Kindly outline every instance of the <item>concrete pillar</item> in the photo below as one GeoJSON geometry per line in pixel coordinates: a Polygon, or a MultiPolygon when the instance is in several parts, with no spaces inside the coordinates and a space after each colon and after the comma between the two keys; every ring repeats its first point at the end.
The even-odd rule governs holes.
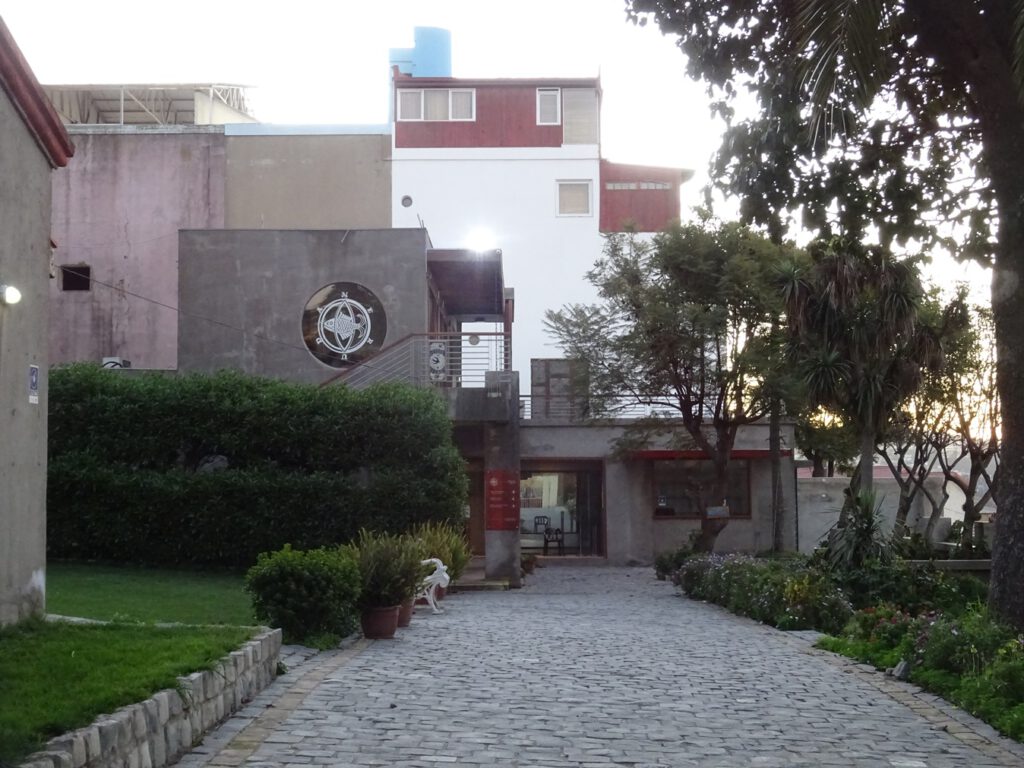
{"type": "Polygon", "coordinates": [[[521,587],[520,558],[519,502],[520,465],[518,372],[495,372],[487,374],[486,388],[488,397],[503,398],[507,403],[508,420],[501,422],[489,421],[484,423],[484,496],[485,538],[485,574],[487,578],[507,579],[512,587],[521,587]]]}

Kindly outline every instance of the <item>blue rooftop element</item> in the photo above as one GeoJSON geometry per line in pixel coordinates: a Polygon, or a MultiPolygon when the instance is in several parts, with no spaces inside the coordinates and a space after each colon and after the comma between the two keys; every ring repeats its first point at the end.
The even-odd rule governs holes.
{"type": "Polygon", "coordinates": [[[397,65],[402,73],[416,77],[451,77],[451,35],[448,29],[430,27],[415,27],[414,32],[414,48],[392,48],[388,54],[391,66],[397,65]]]}

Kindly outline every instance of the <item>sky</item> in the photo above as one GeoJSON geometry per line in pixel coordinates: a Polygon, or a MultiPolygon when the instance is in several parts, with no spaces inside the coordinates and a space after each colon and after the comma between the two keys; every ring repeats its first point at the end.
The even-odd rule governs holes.
{"type": "MultiPolygon", "coordinates": [[[[250,104],[257,119],[275,123],[380,124],[388,122],[389,48],[412,46],[414,26],[438,26],[451,30],[454,77],[602,77],[602,155],[611,161],[692,169],[695,177],[682,187],[683,216],[702,201],[708,163],[719,142],[722,125],[711,119],[704,87],[685,76],[685,59],[671,38],[664,37],[653,23],[641,28],[626,21],[623,0],[296,0],[288,2],[260,0],[176,0],[169,2],[106,0],[0,0],[0,12],[41,83],[229,83],[250,86],[250,104]]],[[[940,258],[931,272],[940,284],[969,278],[979,302],[989,293],[985,272],[940,258]]],[[[735,214],[735,205],[718,202],[715,209],[725,219],[735,214]]]]}
{"type": "Polygon", "coordinates": [[[387,123],[390,47],[412,47],[414,26],[438,26],[451,30],[454,77],[600,76],[604,93],[602,111],[602,153],[612,161],[688,168],[698,173],[685,189],[684,206],[696,204],[721,128],[710,119],[703,87],[685,77],[683,54],[651,24],[642,28],[627,22],[623,0],[519,0],[513,3],[490,0],[335,0],[278,2],[222,0],[161,2],[0,0],[0,12],[41,83],[113,83],[222,82],[252,86],[250,101],[257,118],[268,123],[387,123]]]}

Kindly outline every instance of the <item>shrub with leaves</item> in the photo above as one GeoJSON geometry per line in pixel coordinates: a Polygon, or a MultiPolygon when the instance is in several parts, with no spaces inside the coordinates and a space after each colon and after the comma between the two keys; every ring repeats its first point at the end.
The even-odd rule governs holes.
{"type": "Polygon", "coordinates": [[[289,383],[228,372],[212,375],[126,375],[83,363],[54,370],[50,377],[48,547],[54,557],[132,561],[165,565],[252,565],[259,552],[276,550],[287,542],[300,549],[337,545],[356,537],[360,528],[401,532],[427,521],[461,519],[467,487],[464,465],[453,442],[446,407],[434,391],[386,384],[360,391],[289,383]]]}
{"type": "Polygon", "coordinates": [[[853,501],[846,504],[846,513],[841,520],[828,534],[826,561],[833,572],[842,572],[856,569],[868,561],[886,562],[891,558],[893,549],[890,541],[884,530],[884,520],[881,510],[881,503],[877,502],[874,493],[861,491],[853,501]]]}
{"type": "Polygon", "coordinates": [[[845,625],[853,612],[849,602],[825,575],[809,567],[804,558],[761,559],[737,555],[692,556],[686,560],[674,578],[688,596],[717,603],[736,613],[786,629],[816,628],[825,631],[837,631],[845,625]]]}
{"type": "Polygon", "coordinates": [[[694,553],[690,546],[685,546],[677,549],[659,553],[655,558],[654,563],[654,568],[656,576],[659,580],[664,580],[674,575],[688,558],[694,553]]]}
{"type": "Polygon", "coordinates": [[[318,636],[341,637],[351,632],[355,625],[355,605],[359,597],[361,581],[358,567],[350,555],[338,549],[293,550],[289,544],[274,553],[262,553],[246,575],[246,589],[252,597],[256,617],[273,627],[281,627],[286,642],[303,642],[318,636]]]}

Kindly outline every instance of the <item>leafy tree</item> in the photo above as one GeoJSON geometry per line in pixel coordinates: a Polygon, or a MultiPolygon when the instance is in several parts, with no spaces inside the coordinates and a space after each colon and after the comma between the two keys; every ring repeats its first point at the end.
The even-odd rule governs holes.
{"type": "Polygon", "coordinates": [[[627,14],[642,23],[652,13],[664,32],[678,36],[692,77],[706,81],[717,99],[714,109],[730,123],[716,163],[722,187],[741,196],[743,218],[778,230],[799,210],[805,227],[856,237],[875,228],[882,244],[941,239],[960,255],[991,262],[994,270],[992,303],[996,339],[1000,350],[997,379],[1002,398],[1003,468],[990,600],[996,615],[1024,630],[1024,489],[1024,358],[1011,350],[1024,349],[1024,313],[1019,312],[1024,286],[1024,6],[1015,0],[797,0],[783,4],[761,0],[626,0],[627,14]],[[757,115],[749,121],[735,121],[735,96],[745,88],[755,97],[757,115]],[[950,222],[967,229],[953,242],[950,222]]]}
{"type": "Polygon", "coordinates": [[[806,458],[812,462],[812,477],[833,477],[837,468],[845,470],[850,468],[852,460],[857,456],[858,442],[856,433],[840,418],[820,408],[816,408],[798,416],[795,425],[795,441],[806,458]]]}
{"type": "Polygon", "coordinates": [[[946,481],[956,486],[964,495],[964,522],[961,547],[968,555],[974,551],[973,531],[983,509],[994,496],[1000,457],[1000,400],[996,385],[996,354],[991,311],[976,307],[971,317],[971,326],[958,336],[949,353],[951,363],[948,375],[943,378],[944,394],[948,404],[947,433],[950,437],[948,449],[939,453],[939,459],[946,481]],[[958,471],[966,460],[967,476],[958,471]]]}
{"type": "Polygon", "coordinates": [[[739,429],[766,416],[770,402],[764,379],[771,373],[769,348],[778,341],[772,333],[772,321],[782,310],[771,282],[772,271],[785,250],[736,224],[716,225],[706,222],[671,228],[649,242],[632,235],[609,235],[604,254],[587,277],[599,290],[602,302],[591,306],[570,305],[547,313],[546,325],[569,357],[583,362],[592,416],[607,416],[639,404],[661,415],[640,421],[619,444],[623,450],[647,445],[657,437],[668,439],[679,449],[700,449],[713,467],[710,481],[695,477],[683,478],[703,521],[697,547],[709,551],[726,521],[706,515],[709,502],[716,504],[728,495],[728,464],[739,429]]]}
{"type": "Polygon", "coordinates": [[[960,291],[945,307],[935,294],[923,300],[918,319],[926,338],[931,341],[923,346],[935,358],[932,365],[922,367],[920,385],[905,398],[886,424],[878,449],[900,490],[900,494],[894,529],[898,536],[906,533],[908,516],[914,503],[921,496],[930,508],[925,537],[930,542],[933,529],[944,510],[948,495],[944,481],[937,488],[929,479],[953,439],[948,426],[950,403],[946,393],[951,364],[946,350],[962,343],[962,337],[969,324],[968,311],[964,291],[960,291]]]}

